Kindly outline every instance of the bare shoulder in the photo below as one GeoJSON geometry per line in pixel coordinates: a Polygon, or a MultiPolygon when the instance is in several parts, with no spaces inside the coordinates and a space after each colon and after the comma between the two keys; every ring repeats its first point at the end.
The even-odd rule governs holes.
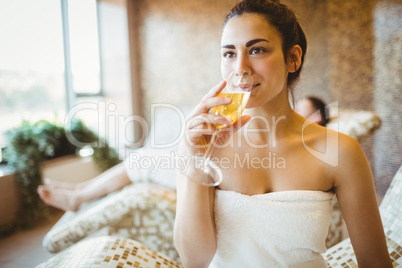
{"type": "Polygon", "coordinates": [[[364,178],[364,180],[372,179],[371,170],[364,152],[358,141],[351,137],[342,133],[314,124],[304,130],[302,139],[304,147],[311,154],[321,163],[323,168],[326,170],[326,174],[332,178],[335,187],[340,183],[350,183],[358,178],[364,178]]]}
{"type": "Polygon", "coordinates": [[[360,157],[364,156],[364,153],[361,147],[359,142],[355,139],[345,134],[338,132],[329,129],[328,131],[332,133],[331,136],[338,139],[338,147],[336,148],[331,148],[333,149],[337,149],[339,156],[340,160],[347,160],[345,161],[339,161],[342,162],[349,163],[349,161],[355,159],[355,157],[360,157]]]}
{"type": "Polygon", "coordinates": [[[352,183],[359,184],[363,184],[373,180],[370,166],[365,154],[359,142],[353,138],[342,133],[338,133],[338,147],[332,149],[337,150],[338,158],[338,165],[335,166],[334,171],[335,186],[338,187],[342,184],[346,185],[350,185],[352,183]]]}
{"type": "Polygon", "coordinates": [[[348,140],[348,137],[340,133],[316,124],[313,124],[302,130],[302,143],[303,147],[321,163],[323,168],[328,169],[333,172],[335,168],[339,165],[339,151],[344,149],[340,149],[340,144],[344,144],[344,139],[348,140]]]}

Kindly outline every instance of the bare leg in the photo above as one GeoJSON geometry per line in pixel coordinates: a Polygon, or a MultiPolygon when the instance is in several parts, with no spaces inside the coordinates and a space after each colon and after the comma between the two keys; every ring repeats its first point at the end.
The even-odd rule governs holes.
{"type": "Polygon", "coordinates": [[[131,182],[126,173],[123,164],[120,164],[108,170],[91,180],[87,182],[81,187],[75,187],[71,189],[65,188],[50,187],[47,185],[38,187],[38,193],[41,199],[47,204],[63,210],[67,210],[76,211],[82,203],[102,197],[131,183],[131,182]]]}
{"type": "Polygon", "coordinates": [[[75,183],[65,182],[61,181],[57,181],[47,178],[44,179],[44,184],[50,188],[57,189],[71,190],[76,189],[83,188],[87,186],[92,183],[93,183],[97,180],[99,176],[95,177],[90,180],[84,181],[85,182],[75,183]]]}
{"type": "Polygon", "coordinates": [[[68,189],[60,190],[56,188],[51,188],[47,186],[40,185],[37,190],[38,193],[40,197],[46,204],[60,209],[65,211],[69,210],[71,211],[75,211],[78,209],[79,205],[77,202],[77,195],[74,189],[68,189]]]}
{"type": "MultiPolygon", "coordinates": [[[[76,189],[83,187],[84,187],[84,183],[72,183],[68,182],[56,181],[48,178],[44,178],[44,183],[48,188],[59,189],[71,190],[76,189]]],[[[85,181],[85,183],[89,182],[90,181],[85,181]]]]}

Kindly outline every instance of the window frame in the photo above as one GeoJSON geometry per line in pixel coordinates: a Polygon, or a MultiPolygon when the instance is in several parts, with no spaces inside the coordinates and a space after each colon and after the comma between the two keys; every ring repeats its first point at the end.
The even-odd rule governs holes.
{"type": "MultiPolygon", "coordinates": [[[[99,2],[95,0],[96,11],[97,28],[98,40],[97,44],[99,53],[98,52],[99,66],[99,91],[96,93],[79,93],[75,92],[73,85],[73,80],[71,64],[70,38],[69,21],[69,17],[68,4],[69,0],[60,0],[60,8],[62,24],[62,39],[64,67],[64,78],[65,92],[66,113],[76,104],[76,100],[80,98],[91,97],[97,98],[101,97],[105,97],[104,84],[104,79],[102,59],[101,31],[100,25],[99,6],[99,2]]],[[[6,164],[5,160],[2,156],[7,144],[0,144],[0,165],[6,164]]],[[[0,142],[3,140],[0,138],[0,142]]]]}
{"type": "Polygon", "coordinates": [[[99,92],[95,93],[79,93],[75,92],[73,85],[73,80],[71,62],[70,37],[69,21],[68,0],[60,0],[61,14],[62,22],[63,40],[64,62],[65,72],[64,70],[66,93],[66,99],[67,109],[72,108],[75,103],[77,98],[88,97],[104,97],[104,85],[103,72],[102,57],[101,34],[100,25],[99,6],[99,2],[95,0],[97,25],[98,43],[97,42],[98,47],[99,55],[98,53],[99,61],[99,92]]]}

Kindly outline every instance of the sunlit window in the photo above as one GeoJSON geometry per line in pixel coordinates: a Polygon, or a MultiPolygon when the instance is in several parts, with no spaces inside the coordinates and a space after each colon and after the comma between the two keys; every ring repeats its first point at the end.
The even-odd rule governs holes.
{"type": "Polygon", "coordinates": [[[97,19],[97,8],[95,0],[68,0],[68,21],[71,68],[73,89],[77,93],[89,94],[100,93],[101,88],[100,79],[99,41],[97,19]]]}
{"type": "Polygon", "coordinates": [[[60,2],[52,0],[20,0],[18,1],[0,1],[0,123],[0,132],[19,124],[22,119],[31,120],[47,119],[52,120],[64,116],[66,110],[63,45],[62,26],[60,2]]]}
{"type": "Polygon", "coordinates": [[[17,1],[0,1],[0,143],[0,147],[5,145],[2,139],[2,133],[6,130],[20,124],[22,120],[35,121],[42,119],[63,123],[67,112],[77,101],[76,97],[82,96],[101,95],[101,71],[96,0],[19,0],[17,1]]]}

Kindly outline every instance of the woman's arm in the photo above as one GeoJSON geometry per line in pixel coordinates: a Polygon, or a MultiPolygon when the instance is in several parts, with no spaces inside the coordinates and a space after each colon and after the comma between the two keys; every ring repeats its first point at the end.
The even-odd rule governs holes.
{"type": "MultiPolygon", "coordinates": [[[[174,232],[174,241],[176,248],[185,267],[207,267],[212,260],[215,254],[217,246],[215,225],[213,212],[215,188],[201,185],[194,182],[183,174],[179,172],[177,178],[177,205],[174,232]]],[[[222,82],[210,90],[191,114],[185,129],[185,139],[181,142],[179,150],[179,155],[186,157],[197,154],[204,153],[204,149],[201,145],[201,139],[203,135],[210,136],[214,132],[216,128],[215,124],[230,125],[231,121],[225,117],[208,113],[210,109],[216,106],[229,104],[233,100],[216,96],[224,87],[226,83],[222,82]]],[[[229,138],[230,134],[242,127],[250,118],[247,116],[233,125],[232,131],[223,131],[218,134],[217,140],[223,142],[229,138]]]]}
{"type": "Polygon", "coordinates": [[[339,139],[339,148],[332,148],[339,151],[339,164],[335,169],[334,180],[336,193],[343,216],[345,220],[353,248],[360,268],[369,267],[376,267],[381,268],[392,267],[391,261],[388,253],[383,226],[381,220],[376,197],[374,182],[369,164],[359,143],[355,140],[345,135],[340,134],[339,139]]]}
{"type": "Polygon", "coordinates": [[[183,175],[179,173],[177,183],[177,206],[174,233],[174,240],[176,248],[185,267],[207,267],[214,257],[216,250],[216,234],[213,213],[213,205],[215,188],[200,185],[187,178],[183,175]]]}
{"type": "MultiPolygon", "coordinates": [[[[214,257],[216,250],[216,236],[214,219],[213,214],[214,187],[209,187],[197,184],[178,171],[177,182],[177,205],[174,232],[174,241],[176,248],[185,267],[207,267],[214,257]]],[[[190,156],[199,153],[203,153],[202,148],[197,148],[201,143],[201,137],[204,135],[211,135],[214,130],[211,126],[212,122],[224,119],[228,124],[227,119],[209,114],[209,110],[214,106],[227,104],[231,102],[222,98],[215,97],[223,88],[225,84],[221,83],[212,89],[202,100],[197,106],[189,117],[189,121],[186,125],[185,132],[185,137],[180,144],[179,153],[182,157],[190,156]]]]}

